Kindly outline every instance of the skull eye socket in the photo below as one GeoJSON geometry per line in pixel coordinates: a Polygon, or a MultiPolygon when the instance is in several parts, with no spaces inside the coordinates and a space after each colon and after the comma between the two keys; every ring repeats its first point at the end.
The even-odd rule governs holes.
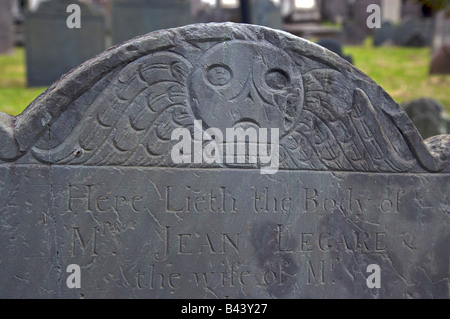
{"type": "Polygon", "coordinates": [[[225,65],[213,65],[208,69],[207,74],[207,78],[210,83],[215,86],[223,86],[230,82],[232,75],[231,69],[227,66],[225,65]]]}
{"type": "Polygon", "coordinates": [[[265,81],[267,85],[271,88],[276,90],[280,90],[284,89],[288,86],[290,81],[289,77],[285,71],[277,69],[272,69],[267,72],[265,76],[265,81]]]}

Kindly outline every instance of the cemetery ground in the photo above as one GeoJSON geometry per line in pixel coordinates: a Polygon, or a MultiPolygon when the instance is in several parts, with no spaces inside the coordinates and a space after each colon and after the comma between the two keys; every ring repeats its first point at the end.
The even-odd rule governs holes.
{"type": "MultiPolygon", "coordinates": [[[[450,75],[429,75],[430,58],[430,48],[409,48],[388,46],[384,47],[373,47],[370,39],[362,46],[344,46],[344,53],[352,55],[354,60],[355,66],[371,77],[376,83],[382,87],[400,104],[421,97],[428,97],[436,99],[444,105],[450,115],[450,96],[449,92],[450,82],[450,75]]],[[[20,114],[28,104],[47,88],[44,87],[32,88],[26,88],[26,76],[25,53],[24,48],[16,48],[13,54],[0,56],[0,111],[13,115],[20,114]]]]}

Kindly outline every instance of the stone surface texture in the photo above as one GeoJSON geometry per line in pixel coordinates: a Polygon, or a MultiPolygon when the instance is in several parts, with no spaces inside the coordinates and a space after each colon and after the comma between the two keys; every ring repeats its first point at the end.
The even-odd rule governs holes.
{"type": "Polygon", "coordinates": [[[444,136],[424,142],[407,115],[380,86],[343,59],[319,46],[281,31],[256,26],[228,23],[195,25],[154,32],[109,49],[63,76],[16,117],[0,115],[0,258],[1,298],[444,298],[449,298],[449,176],[448,137],[444,136]],[[170,154],[175,142],[170,135],[177,128],[193,129],[194,120],[202,120],[203,129],[240,127],[279,128],[279,171],[272,175],[260,174],[260,164],[197,163],[173,164],[170,154]],[[72,263],[81,266],[81,288],[71,289],[66,286],[67,268],[72,263]],[[381,288],[367,287],[367,267],[376,263],[381,268],[381,288]]]}

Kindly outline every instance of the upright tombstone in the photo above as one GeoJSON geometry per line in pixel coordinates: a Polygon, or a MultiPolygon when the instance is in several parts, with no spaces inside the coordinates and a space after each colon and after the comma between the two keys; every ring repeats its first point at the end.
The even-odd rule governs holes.
{"type": "Polygon", "coordinates": [[[53,0],[46,2],[42,2],[36,11],[26,13],[25,20],[25,31],[27,75],[27,86],[49,86],[67,72],[105,50],[105,21],[102,12],[94,11],[88,4],[72,0],[53,0]],[[80,9],[80,29],[68,23],[68,19],[73,22],[70,16],[75,13],[68,5],[78,5],[80,9]]]}
{"type": "Polygon", "coordinates": [[[374,46],[390,45],[394,44],[394,40],[396,32],[396,28],[390,21],[387,21],[383,22],[380,29],[376,29],[374,32],[374,41],[373,39],[374,46]]]}
{"type": "Polygon", "coordinates": [[[184,0],[112,0],[112,27],[113,43],[117,44],[135,37],[157,30],[181,26],[191,24],[193,20],[189,1],[184,0]]]}
{"type": "Polygon", "coordinates": [[[0,2],[0,54],[6,54],[11,53],[13,49],[14,39],[14,27],[13,23],[12,2],[14,0],[4,0],[0,2]]]}
{"type": "Polygon", "coordinates": [[[394,39],[395,44],[400,46],[415,47],[422,47],[431,45],[431,42],[433,30],[433,23],[431,19],[406,19],[397,27],[394,39]]]}
{"type": "Polygon", "coordinates": [[[0,293],[1,298],[47,297],[78,298],[449,298],[449,251],[450,193],[449,136],[440,136],[425,144],[404,111],[370,78],[334,54],[310,42],[283,32],[257,26],[226,23],[194,25],[151,33],[108,50],[63,77],[16,118],[3,114],[0,118],[0,244],[2,283],[0,293]]]}
{"type": "Polygon", "coordinates": [[[444,107],[438,101],[428,98],[420,98],[403,104],[402,106],[416,127],[423,138],[426,139],[438,135],[446,134],[450,132],[447,132],[447,118],[444,107]]]}

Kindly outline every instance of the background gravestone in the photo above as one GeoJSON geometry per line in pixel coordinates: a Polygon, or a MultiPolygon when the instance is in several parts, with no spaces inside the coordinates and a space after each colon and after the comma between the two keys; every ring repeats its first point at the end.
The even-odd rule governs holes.
{"type": "Polygon", "coordinates": [[[88,5],[70,0],[55,0],[41,3],[37,11],[26,13],[25,20],[26,57],[27,73],[27,86],[47,86],[51,84],[68,71],[91,58],[105,49],[105,27],[104,16],[99,12],[93,12],[88,5]],[[67,19],[71,13],[67,13],[67,7],[71,4],[78,4],[81,9],[81,28],[71,29],[67,27],[67,19]]]}
{"type": "Polygon", "coordinates": [[[64,76],[17,117],[0,114],[0,270],[2,275],[1,298],[345,298],[449,298],[449,136],[440,136],[425,144],[404,111],[367,76],[324,48],[283,32],[257,26],[228,23],[194,25],[151,33],[110,49],[64,76]],[[181,141],[171,138],[176,129],[187,129],[186,139],[226,129],[279,129],[279,142],[271,140],[271,160],[279,155],[278,171],[263,175],[264,161],[236,163],[200,161],[175,164],[171,153],[189,156],[189,149],[173,149],[181,141]],[[71,263],[81,266],[81,289],[68,289],[66,269],[71,263]],[[367,286],[367,266],[375,264],[381,268],[381,287],[373,290],[367,286]]]}
{"type": "Polygon", "coordinates": [[[416,47],[420,47],[427,46],[431,45],[433,23],[431,19],[405,19],[397,28],[396,33],[394,37],[394,43],[399,46],[416,47]]]}
{"type": "Polygon", "coordinates": [[[395,26],[391,23],[391,22],[387,21],[382,23],[381,28],[374,31],[374,46],[380,46],[388,44],[393,44],[396,30],[395,26]]]}
{"type": "Polygon", "coordinates": [[[114,0],[112,3],[112,25],[113,43],[117,44],[130,39],[136,36],[142,35],[152,31],[168,28],[186,25],[192,23],[193,19],[190,14],[191,11],[189,2],[180,0],[114,0]]]}
{"type": "Polygon", "coordinates": [[[12,8],[12,0],[4,0],[0,2],[0,54],[4,54],[11,53],[13,49],[14,39],[14,30],[12,8]]]}
{"type": "Polygon", "coordinates": [[[444,107],[437,101],[429,98],[422,98],[403,104],[402,106],[424,139],[438,135],[450,133],[447,130],[447,118],[444,107]]]}

